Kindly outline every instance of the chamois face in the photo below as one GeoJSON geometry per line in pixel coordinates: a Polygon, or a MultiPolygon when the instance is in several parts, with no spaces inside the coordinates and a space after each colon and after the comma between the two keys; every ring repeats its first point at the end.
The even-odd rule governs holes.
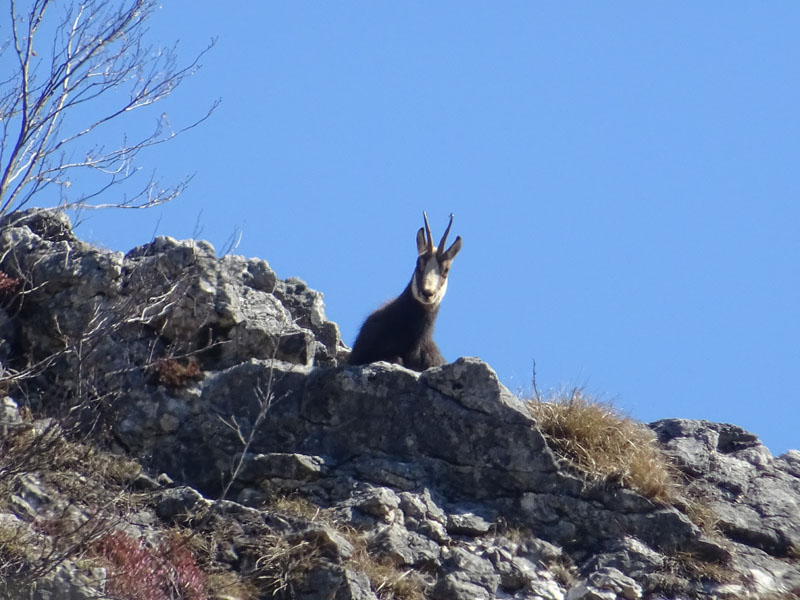
{"type": "Polygon", "coordinates": [[[412,292],[415,299],[419,302],[426,305],[436,305],[441,301],[445,294],[447,287],[447,276],[450,264],[441,264],[437,259],[436,255],[429,256],[421,255],[417,258],[417,263],[412,282],[412,292]]]}
{"type": "Polygon", "coordinates": [[[432,306],[438,305],[444,296],[447,288],[447,278],[453,259],[460,250],[462,241],[459,235],[450,248],[444,251],[444,245],[452,223],[453,215],[438,247],[432,245],[432,238],[425,214],[425,228],[420,228],[416,238],[418,254],[416,266],[412,280],[411,289],[414,298],[423,305],[432,306]]]}

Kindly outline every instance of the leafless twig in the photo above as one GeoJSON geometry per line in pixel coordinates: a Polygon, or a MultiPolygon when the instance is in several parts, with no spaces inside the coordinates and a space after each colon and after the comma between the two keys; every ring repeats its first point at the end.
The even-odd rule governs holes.
{"type": "MultiPolygon", "coordinates": [[[[230,420],[221,419],[223,423],[234,431],[243,445],[241,452],[235,461],[229,478],[224,487],[218,499],[219,502],[223,501],[227,496],[233,484],[237,481],[248,455],[250,449],[260,428],[266,417],[274,399],[274,387],[275,369],[272,363],[268,370],[268,376],[266,384],[257,386],[255,390],[259,406],[259,411],[254,422],[246,435],[233,415],[230,420]]],[[[278,343],[276,343],[272,359],[273,363],[277,353],[278,343]]]]}
{"type": "Polygon", "coordinates": [[[185,125],[174,127],[165,112],[157,116],[149,132],[130,137],[119,129],[126,124],[137,132],[148,126],[134,120],[135,115],[165,98],[200,67],[200,61],[214,41],[183,67],[178,64],[176,48],[151,46],[146,42],[147,21],[159,3],[155,0],[85,0],[63,4],[50,0],[35,0],[26,3],[10,0],[9,16],[11,40],[4,52],[0,52],[0,217],[20,209],[37,196],[66,208],[144,208],[168,202],[182,192],[192,177],[164,187],[154,174],[143,178],[135,161],[141,151],[168,141],[208,119],[220,101],[212,102],[207,111],[185,125]],[[108,202],[98,201],[113,188],[119,189],[120,197],[108,202]],[[122,138],[109,145],[108,138],[122,138]]]}
{"type": "Polygon", "coordinates": [[[537,402],[541,402],[541,395],[538,389],[537,384],[537,380],[536,363],[535,359],[532,359],[532,390],[534,397],[537,402]]]}

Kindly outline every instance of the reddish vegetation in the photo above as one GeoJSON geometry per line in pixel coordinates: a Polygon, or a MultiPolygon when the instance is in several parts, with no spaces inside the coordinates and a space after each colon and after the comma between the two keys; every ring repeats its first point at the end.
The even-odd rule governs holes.
{"type": "Polygon", "coordinates": [[[0,270],[0,296],[9,293],[14,292],[20,283],[18,279],[12,277],[0,270]]]}
{"type": "Polygon", "coordinates": [[[94,547],[95,553],[109,564],[108,593],[122,600],[138,600],[144,598],[155,600],[169,600],[177,596],[186,600],[204,600],[206,596],[206,575],[197,565],[193,553],[179,538],[173,537],[169,538],[156,547],[147,546],[143,541],[134,539],[122,531],[117,531],[101,538],[94,547]]]}
{"type": "Polygon", "coordinates": [[[158,360],[154,367],[157,379],[159,383],[174,389],[180,389],[185,387],[192,382],[202,378],[202,371],[199,363],[194,356],[182,361],[174,358],[158,360]]]}

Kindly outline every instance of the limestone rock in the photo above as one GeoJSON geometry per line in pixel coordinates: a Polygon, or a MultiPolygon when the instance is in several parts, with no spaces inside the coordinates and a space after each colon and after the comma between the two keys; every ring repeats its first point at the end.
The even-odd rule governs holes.
{"type": "Polygon", "coordinates": [[[567,600],[615,600],[619,599],[632,600],[637,600],[642,597],[641,587],[632,579],[613,567],[605,567],[592,573],[586,581],[571,589],[567,595],[567,600]]]}
{"type": "Polygon", "coordinates": [[[448,533],[452,535],[481,536],[491,530],[492,524],[479,515],[469,512],[457,513],[448,515],[447,528],[448,533]]]}
{"type": "Polygon", "coordinates": [[[370,539],[369,550],[382,557],[387,558],[397,565],[408,565],[419,566],[424,564],[433,565],[439,559],[440,549],[439,544],[417,533],[409,531],[399,524],[393,524],[382,529],[370,539]]]}
{"type": "MultiPolygon", "coordinates": [[[[34,210],[10,214],[0,225],[0,270],[21,281],[28,293],[10,310],[0,310],[0,375],[36,364],[40,368],[0,399],[0,444],[11,449],[22,435],[81,433],[81,437],[141,462],[142,470],[120,494],[144,494],[148,502],[126,515],[125,532],[151,541],[175,526],[214,532],[213,561],[223,570],[254,573],[275,584],[264,593],[307,599],[377,599],[410,585],[409,596],[442,599],[570,600],[791,597],[800,593],[800,451],[791,451],[775,459],[753,434],[733,425],[670,418],[651,425],[662,447],[675,461],[693,492],[702,498],[720,533],[687,516],[687,507],[663,505],[614,483],[589,482],[556,455],[523,404],[501,384],[491,367],[477,358],[465,358],[419,373],[386,362],[354,367],[343,364],[348,352],[334,323],[326,320],[322,295],[297,278],[279,280],[266,261],[234,256],[217,257],[210,243],[161,236],[123,255],[80,242],[63,213],[34,210]],[[70,429],[59,423],[68,412],[70,429]]],[[[0,498],[0,528],[40,551],[51,551],[58,541],[37,524],[56,517],[78,528],[90,515],[87,502],[67,486],[56,485],[41,465],[26,470],[0,463],[6,497],[0,498]]],[[[0,588],[33,598],[102,596],[106,573],[67,558],[34,588],[0,588]]]]}

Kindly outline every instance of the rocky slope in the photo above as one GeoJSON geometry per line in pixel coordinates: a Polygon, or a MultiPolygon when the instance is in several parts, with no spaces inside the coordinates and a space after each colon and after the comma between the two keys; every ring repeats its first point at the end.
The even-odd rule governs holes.
{"type": "Polygon", "coordinates": [[[733,425],[672,419],[650,425],[702,512],[653,500],[617,483],[588,478],[557,453],[525,404],[501,385],[490,366],[470,357],[420,374],[381,362],[361,368],[341,365],[347,353],[335,324],[325,318],[322,296],[297,279],[279,280],[264,260],[216,256],[210,244],[160,237],[123,255],[80,242],[61,213],[25,211],[0,223],[0,374],[5,395],[0,414],[0,593],[10,598],[328,598],[483,599],[792,598],[800,595],[800,451],[774,458],[755,436],[733,425]]]}

